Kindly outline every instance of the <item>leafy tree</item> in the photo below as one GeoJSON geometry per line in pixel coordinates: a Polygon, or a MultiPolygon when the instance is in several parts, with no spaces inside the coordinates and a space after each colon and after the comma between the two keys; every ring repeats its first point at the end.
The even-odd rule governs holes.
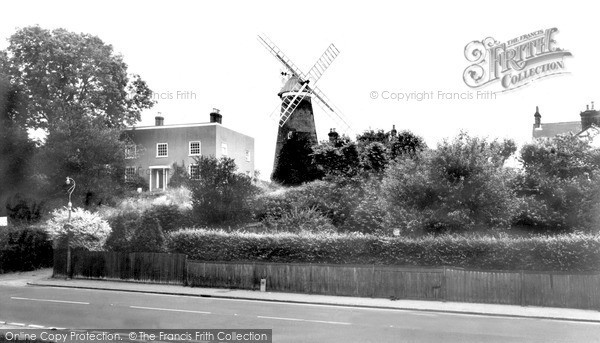
{"type": "Polygon", "coordinates": [[[313,147],[313,152],[312,154],[314,162],[320,171],[330,178],[342,177],[343,178],[350,178],[358,175],[361,171],[361,163],[359,153],[358,146],[347,137],[342,137],[332,142],[327,140],[318,145],[313,147]]]}
{"type": "Polygon", "coordinates": [[[370,143],[362,149],[360,156],[362,164],[364,170],[368,172],[379,173],[383,171],[387,165],[389,160],[388,152],[384,144],[377,142],[370,143]]]}
{"type": "Polygon", "coordinates": [[[418,136],[407,130],[404,130],[391,138],[387,145],[388,149],[388,153],[391,160],[393,160],[400,156],[405,156],[414,157],[427,148],[426,144],[422,137],[418,136]]]}
{"type": "Polygon", "coordinates": [[[32,170],[31,161],[35,151],[35,143],[30,140],[23,124],[25,104],[22,93],[17,86],[10,84],[6,76],[2,74],[2,70],[0,65],[0,181],[0,203],[4,206],[7,196],[12,192],[18,192],[29,179],[32,175],[32,170]]]}
{"type": "Polygon", "coordinates": [[[510,188],[511,174],[502,167],[505,157],[498,155],[500,151],[511,151],[512,141],[498,142],[469,136],[462,132],[456,139],[439,143],[437,149],[424,152],[416,159],[399,159],[387,170],[382,187],[389,217],[387,226],[400,228],[406,234],[436,233],[470,231],[479,229],[502,228],[509,225],[516,206],[512,189],[510,188]]]}
{"type": "Polygon", "coordinates": [[[113,197],[121,191],[124,184],[124,163],[125,143],[119,139],[120,133],[118,129],[100,129],[87,118],[72,118],[50,132],[46,139],[45,145],[41,147],[37,162],[41,172],[47,175],[49,185],[54,185],[51,189],[54,193],[64,195],[65,176],[69,176],[76,181],[77,187],[73,194],[74,202],[81,205],[90,206],[105,204],[112,201],[113,197]]]}
{"type": "Polygon", "coordinates": [[[218,159],[212,156],[200,156],[195,159],[199,175],[199,180],[190,180],[190,186],[192,191],[193,215],[199,224],[216,224],[240,222],[251,218],[250,202],[258,190],[249,176],[236,172],[237,168],[233,159],[226,157],[218,159]]]}
{"type": "Polygon", "coordinates": [[[313,161],[311,154],[312,152],[310,140],[305,134],[298,133],[294,133],[290,138],[286,140],[282,147],[278,157],[278,163],[272,174],[271,179],[283,185],[290,186],[298,185],[318,179],[323,176],[313,161]]]}
{"type": "Polygon", "coordinates": [[[119,128],[139,121],[141,111],[153,106],[152,93],[143,80],[137,75],[127,75],[127,66],[120,55],[114,53],[112,46],[104,43],[100,38],[89,34],[77,34],[63,29],[47,30],[37,26],[21,28],[10,37],[8,46],[4,54],[4,65],[11,77],[11,82],[21,87],[28,101],[26,105],[27,118],[26,123],[28,127],[50,129],[62,126],[62,122],[70,117],[85,117],[91,119],[100,127],[119,128]]]}
{"type": "Polygon", "coordinates": [[[522,197],[522,201],[519,213],[514,220],[516,225],[532,229],[555,232],[578,230],[597,231],[600,223],[600,150],[590,146],[587,140],[571,134],[558,136],[551,138],[542,138],[524,146],[520,153],[520,160],[523,165],[523,172],[517,180],[516,187],[517,193],[522,197]]]}

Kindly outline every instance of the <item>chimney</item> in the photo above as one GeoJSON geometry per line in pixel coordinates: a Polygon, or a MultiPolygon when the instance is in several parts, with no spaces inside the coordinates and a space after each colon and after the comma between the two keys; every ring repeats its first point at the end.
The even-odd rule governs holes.
{"type": "Polygon", "coordinates": [[[213,108],[212,112],[210,114],[210,122],[213,123],[217,123],[221,124],[222,122],[222,115],[220,114],[220,110],[216,108],[213,108]]]}
{"type": "Polygon", "coordinates": [[[155,126],[163,126],[164,124],[164,117],[160,115],[161,114],[159,111],[158,116],[155,116],[155,126]]]}
{"type": "Polygon", "coordinates": [[[397,134],[397,130],[395,129],[395,125],[393,125],[393,127],[390,133],[390,139],[391,139],[395,138],[397,134]]]}
{"type": "Polygon", "coordinates": [[[534,125],[534,129],[538,129],[541,128],[541,115],[539,112],[539,108],[540,107],[536,106],[536,111],[534,115],[535,120],[534,125]]]}
{"type": "Polygon", "coordinates": [[[335,128],[331,128],[329,133],[328,134],[329,140],[332,144],[333,143],[338,139],[339,135],[335,130],[335,128]]]}
{"type": "Polygon", "coordinates": [[[580,113],[581,119],[581,129],[582,131],[587,129],[593,125],[598,126],[600,127],[600,111],[594,109],[594,103],[593,101],[590,109],[590,105],[586,105],[586,111],[584,111],[580,113]]]}

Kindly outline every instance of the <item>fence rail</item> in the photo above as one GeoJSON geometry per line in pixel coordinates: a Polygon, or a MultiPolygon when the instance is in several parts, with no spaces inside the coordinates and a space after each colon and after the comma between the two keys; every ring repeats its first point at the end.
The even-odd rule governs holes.
{"type": "MultiPolygon", "coordinates": [[[[258,290],[262,279],[266,279],[268,291],[274,291],[331,295],[402,299],[430,300],[503,304],[562,307],[600,310],[600,273],[584,273],[570,274],[562,272],[502,271],[479,271],[448,267],[438,268],[362,265],[344,265],[297,263],[237,262],[194,261],[181,254],[96,252],[74,251],[72,255],[72,277],[106,279],[120,279],[150,282],[184,284],[201,287],[216,287],[258,290]]],[[[64,251],[55,250],[54,263],[54,273],[55,277],[66,276],[66,255],[64,251]]]]}

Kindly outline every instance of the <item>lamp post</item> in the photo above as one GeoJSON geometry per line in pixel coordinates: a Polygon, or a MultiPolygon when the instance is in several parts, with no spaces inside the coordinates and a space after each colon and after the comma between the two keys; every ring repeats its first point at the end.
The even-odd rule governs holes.
{"type": "Polygon", "coordinates": [[[67,279],[70,279],[71,275],[71,252],[70,239],[72,234],[70,220],[71,222],[71,216],[72,206],[71,197],[74,190],[76,186],[75,180],[67,176],[66,179],[66,184],[71,186],[67,189],[68,195],[68,220],[65,226],[67,230],[67,272],[67,279]]]}

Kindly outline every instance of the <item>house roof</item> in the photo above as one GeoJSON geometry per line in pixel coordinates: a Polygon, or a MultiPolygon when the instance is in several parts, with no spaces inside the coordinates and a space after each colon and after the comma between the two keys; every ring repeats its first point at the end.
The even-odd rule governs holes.
{"type": "Polygon", "coordinates": [[[548,137],[553,137],[559,134],[563,134],[571,132],[573,133],[577,133],[581,132],[581,121],[575,121],[571,122],[546,123],[542,123],[540,128],[534,128],[532,134],[533,138],[548,137]]]}

